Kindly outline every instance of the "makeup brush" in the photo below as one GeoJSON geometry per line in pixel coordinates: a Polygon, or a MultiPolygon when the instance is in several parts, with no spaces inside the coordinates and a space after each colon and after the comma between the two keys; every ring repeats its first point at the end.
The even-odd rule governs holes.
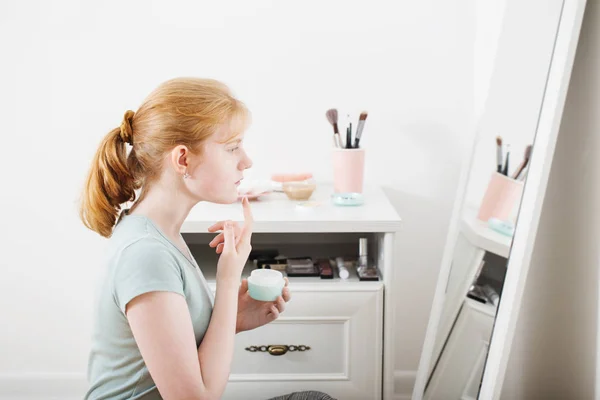
{"type": "Polygon", "coordinates": [[[359,143],[362,133],[366,119],[367,119],[368,113],[367,111],[363,111],[360,115],[356,134],[354,144],[354,148],[359,148],[359,143]]]}
{"type": "Polygon", "coordinates": [[[523,171],[517,179],[517,181],[525,181],[526,178],[529,170],[529,165],[525,167],[523,171]]]}
{"type": "MultiPolygon", "coordinates": [[[[348,149],[352,148],[352,124],[350,121],[347,129],[346,144],[346,148],[348,149]]],[[[350,116],[348,115],[347,114],[347,119],[350,120],[350,116]]]]}
{"type": "Polygon", "coordinates": [[[499,136],[496,137],[497,152],[496,156],[497,160],[497,171],[498,173],[502,173],[503,156],[502,151],[502,138],[499,136]]]}
{"type": "Polygon", "coordinates": [[[326,112],[326,116],[329,122],[333,127],[334,131],[334,143],[336,147],[342,148],[341,139],[338,128],[338,113],[337,109],[330,109],[326,112]]]}
{"type": "Polygon", "coordinates": [[[509,163],[510,153],[510,145],[507,145],[506,158],[503,171],[501,172],[506,176],[508,176],[509,163]]]}
{"type": "Polygon", "coordinates": [[[346,136],[346,143],[345,147],[346,149],[350,149],[352,145],[351,142],[351,131],[349,126],[347,127],[346,136]]]}
{"type": "Polygon", "coordinates": [[[525,150],[524,154],[524,158],[523,160],[516,170],[512,176],[513,179],[518,179],[519,177],[527,166],[531,156],[532,146],[533,145],[528,145],[525,150]]]}

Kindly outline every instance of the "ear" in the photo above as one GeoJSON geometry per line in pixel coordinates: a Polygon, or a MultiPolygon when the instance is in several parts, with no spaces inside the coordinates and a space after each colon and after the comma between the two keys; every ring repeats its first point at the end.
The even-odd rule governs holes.
{"type": "Polygon", "coordinates": [[[170,162],[176,173],[183,175],[186,171],[189,165],[189,157],[191,153],[187,147],[183,145],[177,145],[170,153],[170,162]]]}

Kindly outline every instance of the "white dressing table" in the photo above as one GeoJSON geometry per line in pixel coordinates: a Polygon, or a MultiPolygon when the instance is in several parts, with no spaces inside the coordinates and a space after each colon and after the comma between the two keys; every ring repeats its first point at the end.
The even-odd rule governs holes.
{"type": "MultiPolygon", "coordinates": [[[[238,334],[230,381],[223,399],[263,399],[299,390],[319,390],[341,399],[391,399],[393,394],[393,303],[393,272],[398,266],[394,259],[396,234],[402,225],[400,218],[380,188],[364,188],[365,205],[352,207],[334,206],[330,200],[332,187],[320,184],[310,200],[321,204],[312,208],[300,208],[282,193],[271,193],[251,203],[254,220],[252,243],[253,249],[275,249],[289,257],[306,256],[315,258],[342,256],[358,256],[359,237],[368,237],[369,257],[379,267],[381,281],[359,281],[354,270],[346,281],[335,274],[333,279],[322,279],[318,277],[289,277],[292,299],[279,319],[264,327],[238,334]],[[267,347],[276,345],[291,346],[292,351],[283,347],[267,347]]],[[[242,204],[220,205],[207,203],[196,205],[182,227],[183,235],[214,292],[217,256],[207,245],[215,234],[207,233],[207,228],[217,221],[228,219],[243,222],[242,204]]],[[[248,261],[242,276],[248,276],[254,266],[248,261]]]]}

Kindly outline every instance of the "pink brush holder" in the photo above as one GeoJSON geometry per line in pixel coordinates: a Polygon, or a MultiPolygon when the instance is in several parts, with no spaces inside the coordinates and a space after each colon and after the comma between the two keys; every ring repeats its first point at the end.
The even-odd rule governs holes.
{"type": "Polygon", "coordinates": [[[333,148],[332,158],[333,164],[334,193],[363,193],[363,188],[365,157],[365,152],[364,148],[352,149],[333,148]]]}
{"type": "Polygon", "coordinates": [[[521,197],[523,189],[523,182],[515,180],[502,174],[495,172],[492,176],[489,182],[481,204],[477,218],[486,222],[491,218],[497,218],[504,221],[509,220],[515,207],[518,203],[521,197]]]}

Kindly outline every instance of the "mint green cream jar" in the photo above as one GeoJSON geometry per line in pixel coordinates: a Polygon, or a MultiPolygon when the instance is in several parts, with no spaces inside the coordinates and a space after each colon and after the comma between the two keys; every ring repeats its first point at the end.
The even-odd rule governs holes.
{"type": "Polygon", "coordinates": [[[248,279],[248,289],[250,297],[259,301],[275,301],[282,293],[283,288],[285,285],[285,281],[281,272],[276,270],[268,269],[254,269],[248,279]]]}

